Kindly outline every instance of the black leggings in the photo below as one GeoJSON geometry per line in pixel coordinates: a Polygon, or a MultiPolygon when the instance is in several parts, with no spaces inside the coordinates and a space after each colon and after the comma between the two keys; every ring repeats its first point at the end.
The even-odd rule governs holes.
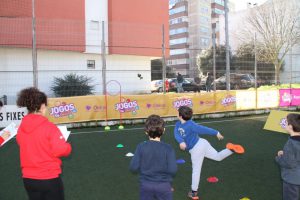
{"type": "Polygon", "coordinates": [[[23,178],[23,182],[26,190],[29,197],[29,200],[64,200],[64,190],[62,181],[60,177],[57,178],[44,180],[31,179],[27,178],[23,178]]]}

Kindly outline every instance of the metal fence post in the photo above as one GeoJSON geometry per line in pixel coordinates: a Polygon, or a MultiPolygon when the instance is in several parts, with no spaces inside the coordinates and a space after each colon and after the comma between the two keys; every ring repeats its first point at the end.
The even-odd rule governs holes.
{"type": "Polygon", "coordinates": [[[102,38],[101,45],[102,61],[102,80],[103,88],[102,92],[103,90],[103,95],[106,95],[107,90],[106,85],[106,53],[105,38],[105,34],[104,21],[102,21],[102,38]]]}
{"type": "Polygon", "coordinates": [[[35,0],[32,0],[32,56],[33,74],[33,86],[37,88],[38,88],[38,79],[37,68],[38,70],[37,63],[37,57],[36,40],[36,26],[35,9],[35,0]]]}
{"type": "Polygon", "coordinates": [[[214,91],[216,91],[216,81],[215,83],[216,77],[216,34],[214,29],[213,36],[213,83],[214,91]]]}
{"type": "Polygon", "coordinates": [[[163,93],[166,93],[165,83],[166,77],[166,69],[165,54],[165,38],[164,23],[162,26],[162,70],[163,74],[162,72],[163,76],[162,79],[163,83],[162,84],[163,89],[163,93]]]}
{"type": "Polygon", "coordinates": [[[229,91],[230,89],[230,57],[229,52],[230,54],[229,49],[229,41],[228,24],[228,0],[224,0],[225,6],[225,30],[226,46],[226,90],[229,91]]]}

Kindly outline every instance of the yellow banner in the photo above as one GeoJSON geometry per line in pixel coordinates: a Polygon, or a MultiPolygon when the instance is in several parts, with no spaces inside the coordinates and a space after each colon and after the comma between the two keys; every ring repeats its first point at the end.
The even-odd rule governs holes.
{"type": "Polygon", "coordinates": [[[286,116],[290,113],[295,113],[299,114],[299,112],[294,112],[282,111],[272,110],[268,117],[268,118],[265,124],[264,129],[268,130],[273,131],[284,133],[287,133],[285,129],[285,128],[287,124],[286,116]]]}
{"type": "Polygon", "coordinates": [[[256,107],[256,91],[246,91],[240,90],[236,92],[236,109],[239,110],[255,109],[256,107]]]}
{"type": "Polygon", "coordinates": [[[236,92],[234,91],[221,91],[216,93],[216,110],[217,112],[234,111],[236,110],[236,92]]]}
{"type": "Polygon", "coordinates": [[[257,108],[271,108],[278,107],[279,105],[279,90],[267,90],[265,91],[257,91],[257,108]]]}
{"type": "MultiPolygon", "coordinates": [[[[50,98],[48,104],[48,116],[49,120],[55,123],[69,123],[74,122],[115,120],[139,118],[146,118],[153,113],[163,117],[172,116],[177,116],[177,111],[180,106],[188,106],[193,108],[194,114],[198,114],[231,111],[255,108],[256,96],[254,91],[217,91],[219,92],[201,93],[179,93],[158,94],[136,95],[127,95],[89,96],[58,98],[50,98]]],[[[259,108],[268,107],[274,107],[278,106],[279,98],[277,89],[273,91],[259,91],[258,96],[258,102],[259,108]]]]}
{"type": "Polygon", "coordinates": [[[55,123],[62,123],[79,122],[86,121],[101,120],[105,119],[105,114],[106,110],[105,105],[105,100],[104,96],[83,96],[81,97],[77,97],[55,98],[50,98],[48,101],[48,111],[47,116],[49,120],[55,123]]]}

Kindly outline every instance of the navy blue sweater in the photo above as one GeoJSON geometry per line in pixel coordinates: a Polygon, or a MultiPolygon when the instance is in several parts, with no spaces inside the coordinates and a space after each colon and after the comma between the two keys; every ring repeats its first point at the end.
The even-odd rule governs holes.
{"type": "Polygon", "coordinates": [[[140,143],[137,147],[134,156],[131,161],[130,166],[130,170],[133,172],[138,172],[140,175],[140,181],[153,182],[171,182],[172,178],[175,174],[177,170],[176,158],[174,149],[170,145],[162,142],[150,140],[140,143]]]}

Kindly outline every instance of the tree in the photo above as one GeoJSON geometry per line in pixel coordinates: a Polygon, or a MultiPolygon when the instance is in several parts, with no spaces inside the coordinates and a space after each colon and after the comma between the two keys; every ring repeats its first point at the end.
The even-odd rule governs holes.
{"type": "MultiPolygon", "coordinates": [[[[207,74],[207,72],[213,73],[213,49],[212,47],[208,49],[207,49],[197,56],[197,63],[198,69],[200,73],[207,74]]],[[[216,47],[216,77],[218,77],[224,75],[226,71],[226,47],[223,45],[221,45],[216,47]]],[[[232,57],[231,54],[232,55],[230,51],[230,58],[232,57]]],[[[231,70],[234,70],[232,67],[231,70]]]]}
{"type": "Polygon", "coordinates": [[[300,40],[300,33],[299,20],[300,10],[297,5],[296,0],[272,0],[258,7],[253,8],[250,13],[247,19],[247,27],[240,36],[241,40],[247,43],[256,43],[257,55],[258,60],[263,61],[270,62],[274,64],[275,72],[275,80],[276,84],[280,84],[280,71],[286,55],[295,44],[299,44],[300,40]],[[255,33],[257,37],[257,41],[254,41],[254,37],[255,33]]]}
{"type": "MultiPolygon", "coordinates": [[[[237,50],[235,55],[233,56],[232,61],[232,65],[237,73],[249,73],[254,74],[255,58],[255,47],[253,43],[245,43],[241,45],[240,45],[237,50]]],[[[272,82],[274,75],[273,75],[275,71],[274,64],[272,63],[259,60],[257,60],[257,70],[258,82],[261,83],[272,83],[272,82]]]]}
{"type": "Polygon", "coordinates": [[[92,78],[87,77],[83,75],[76,75],[75,73],[71,73],[66,75],[62,78],[54,77],[54,80],[51,89],[54,93],[56,97],[61,97],[80,96],[89,95],[93,94],[92,92],[94,89],[94,85],[90,85],[91,81],[92,83],[92,78]]]}

